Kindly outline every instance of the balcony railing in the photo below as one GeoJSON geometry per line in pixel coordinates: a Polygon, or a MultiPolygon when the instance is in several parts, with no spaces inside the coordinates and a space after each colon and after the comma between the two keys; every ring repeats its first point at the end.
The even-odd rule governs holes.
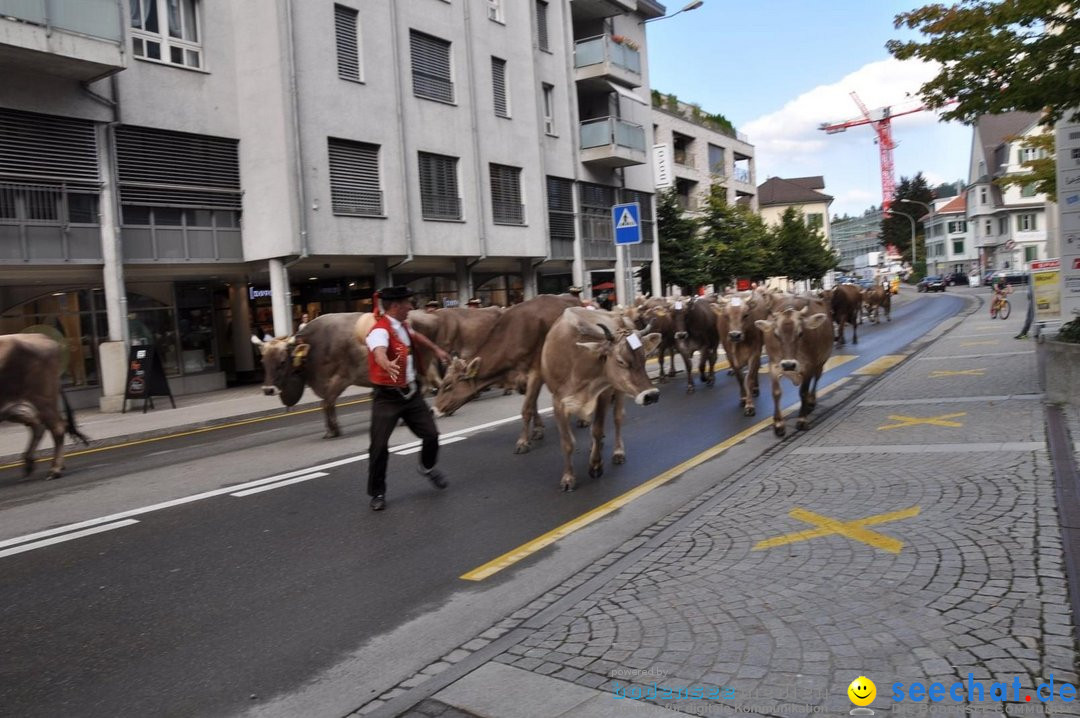
{"type": "Polygon", "coordinates": [[[641,75],[641,64],[640,53],[623,43],[617,43],[612,40],[610,35],[600,35],[575,42],[575,67],[580,68],[607,62],[636,74],[641,75]]]}
{"type": "Polygon", "coordinates": [[[737,167],[733,171],[732,176],[736,181],[744,183],[751,183],[750,170],[737,167]]]}
{"type": "Polygon", "coordinates": [[[581,143],[581,149],[614,145],[627,148],[641,152],[645,152],[645,132],[642,126],[613,117],[606,117],[582,122],[580,127],[581,143]]]}
{"type": "Polygon", "coordinates": [[[492,204],[493,208],[493,219],[496,224],[507,224],[520,225],[524,224],[524,205],[520,203],[511,202],[499,200],[493,200],[492,204]]]}
{"type": "Polygon", "coordinates": [[[460,220],[462,216],[462,206],[460,198],[426,193],[421,192],[422,217],[426,219],[460,220]]]}
{"type": "Polygon", "coordinates": [[[120,8],[118,0],[0,0],[0,15],[30,23],[117,42],[121,42],[120,8]]]}

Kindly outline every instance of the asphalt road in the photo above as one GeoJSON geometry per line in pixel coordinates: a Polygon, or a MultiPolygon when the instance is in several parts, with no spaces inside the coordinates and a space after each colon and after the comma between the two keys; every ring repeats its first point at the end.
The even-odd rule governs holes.
{"type": "MultiPolygon", "coordinates": [[[[234,715],[306,686],[362,646],[454,599],[477,597],[492,585],[509,584],[545,551],[478,583],[461,580],[462,574],[614,498],[762,420],[772,412],[766,384],[754,419],[740,415],[734,381],[720,372],[716,386],[686,395],[681,375],[661,388],[662,400],[653,407],[628,406],[624,430],[629,463],[610,466],[611,440],[605,446],[606,474],[596,481],[587,477],[588,429],[578,430],[578,491],[566,494],[557,489],[562,466],[556,428],[548,419],[548,435],[528,456],[513,455],[520,398],[488,396],[439,424],[454,441],[443,448],[440,465],[451,479],[450,489],[437,492],[415,473],[416,454],[391,456],[387,512],[370,513],[365,492],[367,405],[362,403],[341,411],[346,438],[321,442],[321,419],[306,415],[73,458],[64,482],[21,482],[12,471],[0,472],[0,521],[65,503],[96,507],[82,537],[15,553],[25,540],[0,541],[0,714],[25,716],[204,715],[234,715]],[[213,477],[222,486],[276,476],[299,479],[314,473],[325,475],[238,497],[236,487],[193,500],[213,477]],[[156,503],[149,487],[170,486],[157,500],[186,500],[154,511],[123,514],[156,503]],[[476,431],[468,428],[500,419],[509,421],[476,431]],[[130,499],[142,492],[148,497],[136,507],[130,499]]],[[[840,351],[857,356],[823,376],[823,387],[880,356],[894,353],[964,306],[961,298],[948,294],[914,299],[895,309],[892,324],[863,325],[859,344],[840,351]]],[[[794,387],[785,388],[784,406],[796,400],[794,387]]],[[[402,432],[392,443],[407,444],[413,436],[402,432]]]]}

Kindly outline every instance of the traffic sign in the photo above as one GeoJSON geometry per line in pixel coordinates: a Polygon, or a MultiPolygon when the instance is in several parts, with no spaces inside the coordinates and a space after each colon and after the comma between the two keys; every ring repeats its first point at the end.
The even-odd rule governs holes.
{"type": "Polygon", "coordinates": [[[1005,242],[1004,247],[1003,247],[1005,251],[1013,251],[1016,247],[1016,242],[1012,239],[1010,239],[1005,242]]]}
{"type": "Polygon", "coordinates": [[[617,204],[612,207],[612,218],[614,230],[614,241],[616,246],[623,245],[637,244],[642,242],[640,219],[640,208],[638,202],[633,203],[617,204]]]}

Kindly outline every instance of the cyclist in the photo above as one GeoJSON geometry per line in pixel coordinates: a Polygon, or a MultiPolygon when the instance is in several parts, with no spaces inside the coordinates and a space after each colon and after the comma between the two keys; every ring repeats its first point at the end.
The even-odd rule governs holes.
{"type": "Polygon", "coordinates": [[[1006,281],[1004,277],[999,277],[997,282],[993,285],[992,316],[1003,307],[1007,296],[1011,293],[1011,288],[1006,281]]]}

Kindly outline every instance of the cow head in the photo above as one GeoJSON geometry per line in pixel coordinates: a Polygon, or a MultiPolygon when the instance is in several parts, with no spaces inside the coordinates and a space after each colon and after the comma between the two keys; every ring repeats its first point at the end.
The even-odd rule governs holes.
{"type": "Polygon", "coordinates": [[[645,367],[646,357],[658,348],[661,338],[659,333],[651,333],[642,337],[626,323],[614,334],[604,322],[579,321],[579,332],[595,341],[580,341],[576,344],[599,362],[607,382],[619,392],[632,396],[638,405],[648,405],[658,402],[659,392],[652,384],[645,367]]]}
{"type": "Polygon", "coordinates": [[[816,329],[830,320],[826,313],[809,314],[810,306],[799,310],[789,308],[772,315],[770,319],[756,321],[756,325],[764,334],[766,348],[771,364],[775,363],[782,372],[801,376],[802,372],[806,367],[800,365],[799,350],[805,331],[816,329]]]}
{"type": "Polygon", "coordinates": [[[435,413],[437,417],[448,416],[477,395],[486,386],[479,383],[479,372],[482,359],[477,356],[468,361],[458,357],[454,357],[447,368],[438,389],[435,405],[435,413]]]}
{"type": "Polygon", "coordinates": [[[687,328],[686,321],[690,304],[692,299],[677,298],[670,303],[668,309],[670,313],[674,331],[674,338],[678,341],[683,341],[687,339],[689,335],[687,328]]]}
{"type": "Polygon", "coordinates": [[[728,340],[735,344],[741,342],[755,331],[754,318],[755,312],[764,300],[755,293],[747,297],[733,296],[715,309],[716,312],[726,318],[726,324],[728,332],[728,340]]]}
{"type": "Polygon", "coordinates": [[[310,348],[309,344],[297,341],[296,336],[285,339],[274,338],[259,345],[262,355],[262,363],[264,371],[263,393],[270,396],[280,392],[281,402],[286,406],[293,406],[298,402],[303,392],[305,384],[303,371],[310,348]]]}

